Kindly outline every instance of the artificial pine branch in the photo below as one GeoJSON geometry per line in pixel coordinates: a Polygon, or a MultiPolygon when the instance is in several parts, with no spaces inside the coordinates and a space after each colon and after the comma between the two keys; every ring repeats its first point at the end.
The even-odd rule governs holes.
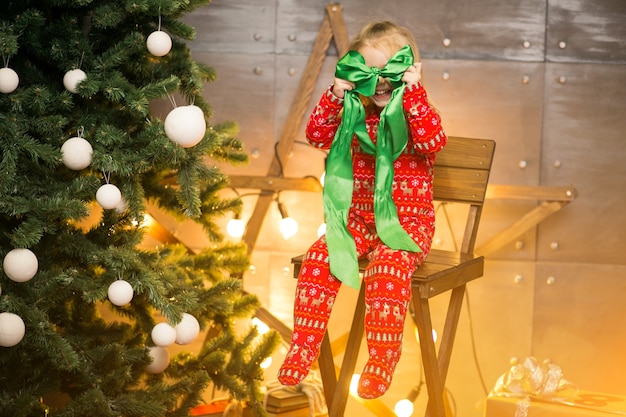
{"type": "Polygon", "coordinates": [[[199,107],[210,122],[211,105],[203,96],[204,85],[218,76],[209,64],[195,61],[186,43],[195,36],[195,30],[179,19],[191,10],[208,4],[209,0],[56,0],[52,1],[11,1],[0,10],[0,55],[19,76],[19,88],[0,97],[0,259],[15,248],[28,248],[38,256],[37,275],[24,282],[15,282],[0,270],[0,311],[18,315],[25,324],[25,335],[18,344],[0,349],[0,417],[40,416],[49,411],[56,416],[187,416],[208,388],[221,389],[233,398],[247,402],[254,415],[264,415],[259,387],[262,376],[260,364],[278,344],[275,332],[261,337],[252,328],[241,335],[233,322],[250,318],[259,306],[258,298],[244,294],[239,276],[250,266],[245,245],[226,242],[214,219],[241,210],[241,200],[221,196],[229,180],[216,166],[216,161],[237,164],[248,161],[234,124],[209,125],[201,142],[190,148],[183,148],[167,138],[162,120],[151,112],[153,102],[180,97],[179,101],[199,107]],[[151,329],[160,321],[177,324],[186,312],[197,318],[205,339],[198,354],[185,353],[172,357],[169,367],[159,374],[146,374],[152,340],[151,329]],[[143,246],[146,230],[142,225],[148,201],[171,214],[173,218],[197,221],[214,245],[194,254],[181,245],[143,246]],[[87,140],[93,149],[89,166],[75,170],[63,163],[62,144],[75,135],[87,140]],[[157,28],[160,17],[162,29],[172,36],[172,50],[163,57],[152,56],[146,48],[146,37],[157,28]],[[95,201],[96,190],[108,181],[120,188],[125,204],[112,209],[101,209],[95,201]],[[135,291],[130,305],[116,306],[108,299],[108,286],[123,278],[135,291]],[[62,79],[67,71],[79,68],[87,75],[73,93],[65,89],[62,79]]]}

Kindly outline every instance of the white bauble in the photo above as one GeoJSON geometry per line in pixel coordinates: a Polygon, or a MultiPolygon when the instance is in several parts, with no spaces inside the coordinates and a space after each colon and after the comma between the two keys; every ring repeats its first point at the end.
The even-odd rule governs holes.
{"type": "Polygon", "coordinates": [[[148,51],[153,55],[161,57],[167,54],[171,49],[172,45],[172,41],[170,37],[166,32],[158,30],[150,34],[147,39],[146,43],[148,51]]]}
{"type": "Polygon", "coordinates": [[[89,142],[83,138],[79,137],[72,137],[64,142],[61,148],[63,164],[73,170],[81,170],[89,166],[92,159],[93,149],[89,142]]]}
{"type": "Polygon", "coordinates": [[[7,312],[0,313],[0,346],[5,347],[11,347],[16,345],[23,339],[25,332],[25,326],[21,317],[15,314],[7,312]]]}
{"type": "Polygon", "coordinates": [[[80,69],[74,69],[69,71],[64,75],[63,79],[63,83],[66,89],[72,93],[76,93],[78,84],[82,81],[87,77],[85,72],[80,69]]]}
{"type": "Polygon", "coordinates": [[[152,362],[145,367],[145,371],[152,374],[162,373],[169,365],[170,360],[169,353],[164,347],[155,346],[153,347],[149,347],[149,355],[152,359],[152,362]]]}
{"type": "Polygon", "coordinates": [[[132,300],[134,293],[132,286],[126,281],[122,279],[115,281],[109,286],[108,291],[108,297],[112,304],[119,306],[123,306],[128,304],[132,300]]]}
{"type": "Polygon", "coordinates": [[[193,147],[202,140],[206,131],[206,122],[204,114],[200,108],[194,105],[180,106],[175,108],[167,115],[164,123],[165,133],[170,140],[184,148],[193,147]]]}
{"type": "Polygon", "coordinates": [[[38,268],[38,260],[35,254],[28,249],[17,248],[19,249],[14,249],[8,252],[3,261],[3,268],[6,275],[12,280],[16,282],[26,282],[33,278],[37,272],[38,268]]]}
{"type": "Polygon", "coordinates": [[[19,83],[19,77],[17,73],[11,68],[6,67],[4,68],[0,68],[0,93],[12,93],[18,87],[19,83]]]}
{"type": "Polygon", "coordinates": [[[176,340],[177,332],[176,334],[176,329],[167,323],[163,322],[154,326],[151,333],[152,340],[156,346],[166,347],[172,345],[176,340]]]}
{"type": "Polygon", "coordinates": [[[113,209],[117,207],[120,203],[122,199],[121,193],[118,187],[112,184],[103,184],[98,190],[96,194],[96,199],[102,208],[107,209],[113,209]]]}
{"type": "Polygon", "coordinates": [[[188,344],[194,341],[200,332],[200,328],[198,320],[192,315],[184,312],[181,322],[175,326],[176,334],[176,343],[182,345],[188,344]]]}

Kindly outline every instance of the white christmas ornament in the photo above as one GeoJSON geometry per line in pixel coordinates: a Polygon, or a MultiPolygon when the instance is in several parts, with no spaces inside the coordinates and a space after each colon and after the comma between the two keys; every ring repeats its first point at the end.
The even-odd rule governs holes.
{"type": "Polygon", "coordinates": [[[170,358],[169,353],[165,347],[155,346],[153,347],[149,347],[149,355],[152,359],[152,362],[145,367],[145,371],[152,374],[162,373],[169,365],[170,358]]]}
{"type": "Polygon", "coordinates": [[[184,148],[193,147],[202,140],[206,131],[206,122],[204,114],[200,108],[194,105],[188,105],[186,106],[180,106],[175,108],[167,115],[164,123],[165,133],[170,140],[184,148]]]}
{"type": "Polygon", "coordinates": [[[16,345],[23,339],[25,332],[25,326],[22,318],[15,314],[7,312],[0,313],[0,346],[5,347],[11,347],[16,345]]]}
{"type": "Polygon", "coordinates": [[[128,304],[132,300],[134,293],[132,286],[126,281],[122,279],[115,281],[109,286],[108,291],[108,297],[112,304],[119,306],[123,306],[128,304]]]}
{"type": "Polygon", "coordinates": [[[80,69],[74,69],[69,71],[64,75],[63,79],[63,83],[66,89],[72,93],[76,93],[78,84],[82,81],[87,77],[85,72],[80,69]]]}
{"type": "Polygon", "coordinates": [[[176,334],[176,343],[182,345],[188,344],[194,341],[198,335],[200,330],[199,321],[192,315],[184,312],[181,322],[175,326],[176,334]]]}
{"type": "Polygon", "coordinates": [[[62,156],[64,165],[73,170],[81,170],[89,166],[92,159],[93,149],[90,143],[82,137],[72,137],[64,142],[61,148],[62,156]]]}
{"type": "Polygon", "coordinates": [[[122,199],[121,193],[118,187],[112,184],[103,184],[98,190],[96,194],[96,199],[102,208],[107,209],[113,209],[117,207],[120,203],[122,199]]]}
{"type": "Polygon", "coordinates": [[[13,69],[7,67],[3,68],[0,68],[0,93],[11,93],[18,87],[19,83],[19,77],[17,73],[13,69]]]}
{"type": "Polygon", "coordinates": [[[172,345],[176,340],[177,334],[176,329],[167,323],[163,322],[154,326],[151,333],[152,340],[156,346],[166,347],[172,345]]]}
{"type": "Polygon", "coordinates": [[[148,51],[153,55],[161,57],[167,54],[171,49],[172,45],[172,41],[170,37],[166,32],[158,30],[150,34],[147,39],[146,43],[148,51]]]}
{"type": "Polygon", "coordinates": [[[26,282],[33,278],[37,272],[38,268],[38,260],[35,254],[28,249],[17,248],[19,249],[14,249],[8,252],[3,261],[3,268],[6,275],[12,280],[16,282],[26,282]]]}

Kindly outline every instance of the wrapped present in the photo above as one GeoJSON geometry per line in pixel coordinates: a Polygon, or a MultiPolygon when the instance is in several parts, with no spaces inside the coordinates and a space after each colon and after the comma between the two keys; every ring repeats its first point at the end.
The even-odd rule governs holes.
{"type": "Polygon", "coordinates": [[[520,363],[515,357],[511,361],[511,368],[499,377],[494,388],[489,395],[485,404],[485,417],[595,417],[626,416],[626,397],[622,396],[581,390],[574,384],[564,379],[561,368],[547,360],[540,363],[533,357],[529,357],[520,363]]]}
{"type": "Polygon", "coordinates": [[[242,402],[231,399],[217,399],[207,404],[202,404],[195,407],[190,410],[190,417],[251,417],[251,413],[242,402]]]}
{"type": "Polygon", "coordinates": [[[264,404],[266,410],[270,416],[293,417],[322,417],[326,416],[328,411],[326,405],[321,381],[315,372],[311,371],[307,377],[300,383],[294,386],[283,386],[277,381],[270,382],[266,388],[264,404]]]}

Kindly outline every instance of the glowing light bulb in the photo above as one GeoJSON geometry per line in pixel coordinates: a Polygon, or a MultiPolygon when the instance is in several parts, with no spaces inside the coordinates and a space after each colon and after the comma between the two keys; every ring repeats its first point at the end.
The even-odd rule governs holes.
{"type": "Polygon", "coordinates": [[[410,400],[406,399],[402,399],[395,404],[394,409],[394,413],[399,417],[410,417],[413,413],[414,409],[414,405],[413,404],[410,400]]]}
{"type": "Polygon", "coordinates": [[[294,236],[298,230],[298,223],[292,217],[286,217],[281,220],[279,225],[281,234],[282,234],[284,239],[287,240],[294,236]]]}
{"type": "Polygon", "coordinates": [[[270,329],[268,325],[261,320],[256,317],[253,317],[251,321],[252,325],[256,327],[259,334],[266,334],[270,329]]]}
{"type": "Polygon", "coordinates": [[[267,357],[264,361],[263,360],[259,366],[263,369],[267,369],[271,366],[272,362],[272,357],[267,357]]]}
{"type": "Polygon", "coordinates": [[[353,374],[352,378],[351,379],[349,391],[354,395],[357,395],[358,385],[360,378],[360,374],[353,374]]]}
{"type": "Polygon", "coordinates": [[[227,224],[226,228],[228,235],[234,238],[240,238],[243,236],[245,229],[245,223],[240,218],[236,217],[229,220],[227,224]]]}

